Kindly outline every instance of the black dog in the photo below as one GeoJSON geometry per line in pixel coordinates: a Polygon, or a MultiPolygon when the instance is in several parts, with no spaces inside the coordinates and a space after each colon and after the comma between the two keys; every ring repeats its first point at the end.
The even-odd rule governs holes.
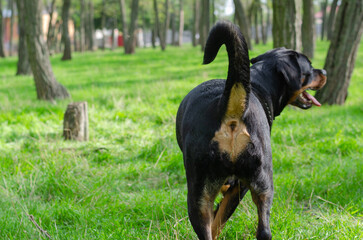
{"type": "Polygon", "coordinates": [[[216,56],[221,45],[225,44],[228,52],[229,64],[227,80],[216,79],[205,82],[195,88],[185,97],[180,106],[177,114],[176,127],[177,141],[183,153],[184,163],[186,172],[188,192],[188,210],[189,218],[194,229],[200,239],[216,239],[228,219],[232,214],[248,190],[250,189],[254,202],[257,206],[259,219],[257,233],[257,239],[271,239],[271,231],[269,225],[269,218],[273,195],[272,166],[272,158],[270,140],[270,132],[273,119],[278,116],[286,105],[291,104],[304,109],[310,108],[312,104],[320,106],[319,102],[304,90],[310,89],[317,90],[326,83],[326,71],[313,69],[307,57],[294,51],[281,48],[272,50],[251,60],[253,64],[250,70],[249,56],[246,42],[238,27],[228,22],[218,22],[210,32],[205,48],[204,65],[212,62],[216,56]],[[221,190],[224,196],[216,209],[213,208],[215,198],[221,190]]]}

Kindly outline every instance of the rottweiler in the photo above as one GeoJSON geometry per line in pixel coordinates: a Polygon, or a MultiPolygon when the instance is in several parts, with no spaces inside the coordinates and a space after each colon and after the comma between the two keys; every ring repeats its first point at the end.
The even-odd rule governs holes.
{"type": "Polygon", "coordinates": [[[253,200],[257,207],[258,217],[257,239],[272,239],[269,223],[270,212],[273,196],[273,179],[271,143],[270,134],[273,121],[289,103],[305,110],[313,105],[320,106],[319,102],[306,91],[320,89],[326,83],[326,71],[313,68],[308,58],[304,55],[295,51],[283,48],[274,49],[252,59],[250,64],[247,44],[238,27],[227,21],[217,22],[210,32],[205,47],[203,64],[209,64],[214,60],[221,46],[225,43],[229,61],[227,80],[218,79],[210,80],[201,84],[190,91],[182,101],[177,112],[176,125],[176,134],[178,143],[183,155],[188,190],[187,199],[189,219],[199,239],[216,239],[220,233],[226,222],[233,213],[248,190],[250,190],[253,200]],[[214,207],[215,198],[222,191],[223,197],[218,206],[214,207]]]}

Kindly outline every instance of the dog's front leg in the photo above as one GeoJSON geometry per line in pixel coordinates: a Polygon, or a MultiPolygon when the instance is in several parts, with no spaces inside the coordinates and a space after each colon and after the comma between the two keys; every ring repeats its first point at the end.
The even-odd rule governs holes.
{"type": "Polygon", "coordinates": [[[270,209],[272,204],[273,196],[272,170],[270,175],[265,174],[259,178],[259,180],[263,179],[264,180],[257,183],[251,185],[251,192],[252,198],[257,207],[258,211],[258,227],[256,236],[258,240],[268,240],[272,239],[272,237],[269,223],[270,213],[270,209]],[[260,190],[263,189],[263,191],[260,190]]]}

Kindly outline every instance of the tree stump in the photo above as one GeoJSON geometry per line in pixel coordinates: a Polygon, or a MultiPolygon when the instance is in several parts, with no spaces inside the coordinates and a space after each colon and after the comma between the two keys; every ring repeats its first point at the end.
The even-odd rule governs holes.
{"type": "Polygon", "coordinates": [[[88,139],[88,117],[87,102],[74,102],[76,103],[72,103],[68,104],[67,109],[64,115],[63,134],[65,140],[87,141],[88,139]]]}

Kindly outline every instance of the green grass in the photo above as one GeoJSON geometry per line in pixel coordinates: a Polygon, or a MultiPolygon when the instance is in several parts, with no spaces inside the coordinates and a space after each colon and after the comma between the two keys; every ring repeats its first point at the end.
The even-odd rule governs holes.
{"type": "MultiPolygon", "coordinates": [[[[197,239],[187,217],[185,174],[181,154],[175,139],[175,116],[180,101],[195,85],[212,78],[225,78],[227,69],[227,56],[223,48],[213,64],[202,66],[202,54],[198,49],[185,46],[181,48],[169,47],[166,52],[152,49],[138,49],[134,56],[125,56],[121,49],[114,52],[74,53],[72,61],[62,62],[59,55],[52,57],[51,61],[57,80],[66,86],[72,96],[71,100],[58,101],[54,104],[36,100],[36,93],[32,77],[15,77],[16,67],[16,58],[0,59],[0,239],[38,239],[43,238],[27,215],[33,215],[37,223],[55,239],[197,239]],[[62,121],[67,104],[74,101],[87,101],[89,108],[90,141],[86,142],[62,141],[62,121]]],[[[362,239],[363,195],[362,191],[363,165],[363,107],[362,102],[363,80],[363,46],[361,46],[349,90],[349,98],[344,106],[325,106],[305,111],[287,107],[274,123],[272,131],[272,140],[275,194],[271,218],[271,227],[274,239],[362,239]]],[[[248,193],[221,234],[221,239],[254,239],[257,223],[256,209],[248,193]]],[[[328,42],[318,42],[316,56],[312,64],[317,68],[323,67],[328,42]]],[[[271,45],[257,47],[250,53],[252,57],[271,49],[271,45]]]]}

